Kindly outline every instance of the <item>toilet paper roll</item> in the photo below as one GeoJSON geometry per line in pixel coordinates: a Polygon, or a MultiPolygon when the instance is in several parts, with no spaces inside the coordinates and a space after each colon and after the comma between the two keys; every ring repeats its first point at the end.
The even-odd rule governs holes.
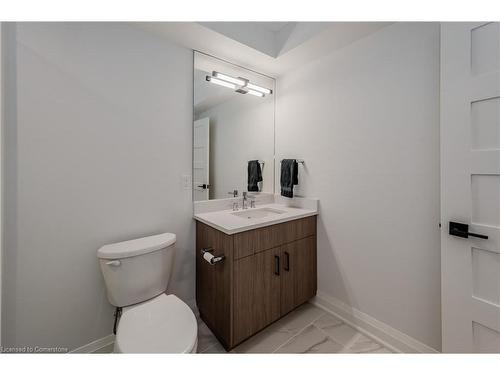
{"type": "Polygon", "coordinates": [[[203,255],[203,257],[208,263],[213,264],[212,261],[214,257],[211,253],[207,252],[206,251],[203,255]]]}

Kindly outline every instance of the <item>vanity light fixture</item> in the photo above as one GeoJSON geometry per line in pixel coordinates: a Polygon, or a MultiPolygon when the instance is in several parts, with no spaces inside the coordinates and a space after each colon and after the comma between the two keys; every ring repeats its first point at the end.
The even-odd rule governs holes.
{"type": "Polygon", "coordinates": [[[252,95],[260,97],[264,97],[265,95],[264,93],[253,90],[252,91],[251,89],[247,91],[247,93],[252,95]]]}
{"type": "Polygon", "coordinates": [[[212,74],[213,77],[232,83],[238,86],[245,86],[248,82],[249,81],[242,78],[237,78],[233,77],[220,73],[216,71],[213,71],[212,74]]]}
{"type": "Polygon", "coordinates": [[[271,94],[272,92],[272,90],[267,88],[262,87],[251,83],[247,83],[246,87],[252,90],[260,92],[264,94],[271,94]]]}
{"type": "Polygon", "coordinates": [[[265,97],[265,95],[272,94],[272,90],[255,84],[250,83],[249,80],[241,77],[234,77],[215,71],[213,71],[211,76],[206,75],[206,80],[213,83],[226,87],[230,88],[241,94],[250,94],[259,97],[265,97]]]}
{"type": "Polygon", "coordinates": [[[206,76],[206,80],[212,83],[222,86],[230,88],[234,90],[237,88],[237,85],[233,83],[228,82],[215,77],[210,76],[206,76]]]}

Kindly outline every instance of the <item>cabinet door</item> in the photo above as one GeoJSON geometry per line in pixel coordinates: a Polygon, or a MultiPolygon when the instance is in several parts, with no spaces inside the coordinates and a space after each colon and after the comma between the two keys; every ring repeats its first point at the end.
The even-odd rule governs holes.
{"type": "Polygon", "coordinates": [[[293,260],[294,286],[294,300],[295,306],[297,306],[304,303],[316,295],[317,283],[317,270],[316,247],[316,236],[305,238],[296,242],[295,253],[293,260]]]}
{"type": "Polygon", "coordinates": [[[280,275],[281,269],[280,248],[278,247],[254,255],[255,261],[255,274],[254,297],[253,315],[254,327],[254,332],[257,332],[280,317],[280,275]]]}
{"type": "Polygon", "coordinates": [[[299,305],[309,300],[316,294],[317,282],[316,243],[316,237],[312,236],[296,241],[287,244],[281,247],[282,270],[281,277],[281,314],[283,315],[289,312],[299,305]]]}
{"type": "Polygon", "coordinates": [[[296,250],[297,246],[297,241],[281,246],[281,261],[282,265],[281,274],[281,315],[287,314],[289,312],[294,309],[295,305],[294,290],[294,286],[296,282],[294,269],[295,265],[296,250]]]}
{"type": "Polygon", "coordinates": [[[275,248],[254,255],[239,259],[234,262],[234,326],[233,343],[237,344],[263,328],[280,317],[280,279],[279,275],[280,269],[280,248],[275,248]]]}

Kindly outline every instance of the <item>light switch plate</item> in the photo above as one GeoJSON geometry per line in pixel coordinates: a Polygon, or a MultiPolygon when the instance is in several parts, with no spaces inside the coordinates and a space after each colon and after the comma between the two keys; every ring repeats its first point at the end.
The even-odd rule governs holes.
{"type": "Polygon", "coordinates": [[[184,190],[191,190],[192,188],[192,176],[188,174],[183,174],[182,177],[182,185],[184,190]]]}

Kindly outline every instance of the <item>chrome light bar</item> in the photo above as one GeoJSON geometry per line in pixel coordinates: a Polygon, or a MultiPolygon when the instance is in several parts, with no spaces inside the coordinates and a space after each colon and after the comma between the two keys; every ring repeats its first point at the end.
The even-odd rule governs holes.
{"type": "Polygon", "coordinates": [[[273,93],[272,89],[266,88],[252,83],[247,79],[240,77],[234,77],[215,71],[213,71],[211,76],[207,75],[206,80],[212,83],[226,87],[234,90],[239,93],[244,94],[249,94],[260,97],[264,97],[273,93]]]}

